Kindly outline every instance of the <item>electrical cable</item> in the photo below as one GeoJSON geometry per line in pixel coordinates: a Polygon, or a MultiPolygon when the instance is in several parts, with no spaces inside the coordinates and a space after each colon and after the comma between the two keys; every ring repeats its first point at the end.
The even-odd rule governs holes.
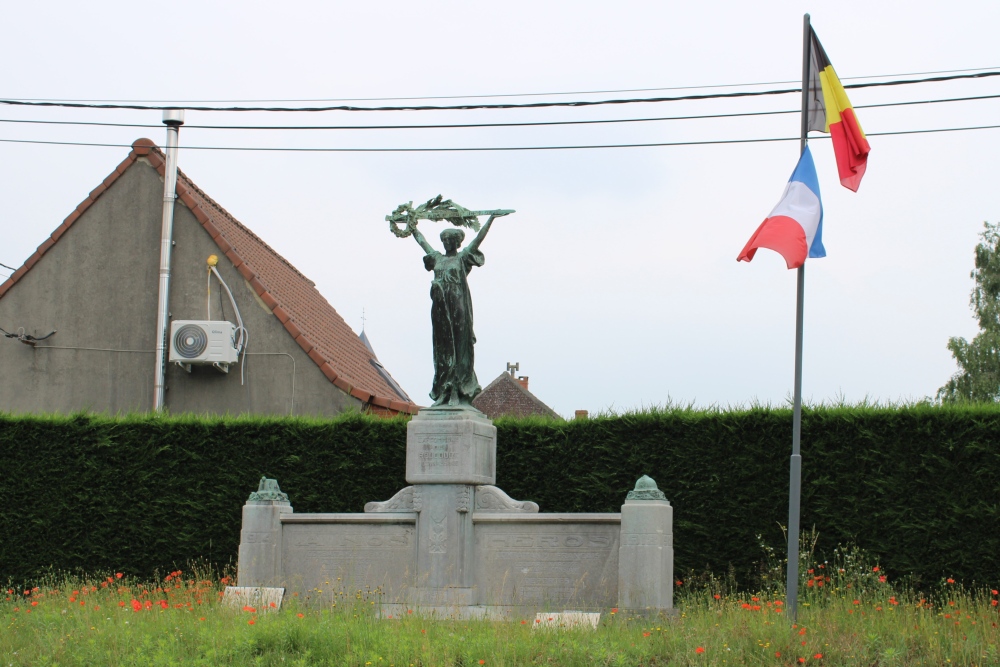
{"type": "MultiPolygon", "coordinates": [[[[156,99],[82,99],[60,98],[18,98],[25,101],[40,102],[133,103],[146,104],[161,103],[178,104],[182,102],[202,104],[286,103],[349,102],[404,101],[446,99],[476,99],[608,94],[664,91],[675,90],[701,90],[738,87],[753,87],[765,85],[779,85],[799,83],[801,79],[790,80],[743,83],[621,89],[578,91],[525,93],[396,97],[336,98],[278,99],[170,100],[156,99]]],[[[920,76],[969,72],[999,69],[996,67],[979,67],[973,68],[845,77],[841,81],[907,76],[920,76]]]]}
{"type": "MultiPolygon", "coordinates": [[[[347,105],[314,107],[233,107],[114,104],[104,104],[65,102],[38,102],[10,99],[0,99],[0,104],[11,106],[77,108],[98,109],[215,111],[236,112],[306,112],[349,111],[432,111],[522,109],[564,107],[578,107],[687,101],[713,99],[770,96],[802,92],[800,88],[746,91],[663,97],[599,100],[553,101],[521,103],[442,105],[416,105],[364,107],[347,105]]],[[[905,85],[1000,76],[1000,70],[970,74],[959,74],[947,76],[877,82],[847,84],[843,88],[851,89],[905,85]]]]}
{"type": "MultiPolygon", "coordinates": [[[[606,149],[733,144],[799,141],[800,136],[763,138],[643,143],[631,144],[606,144],[538,146],[484,147],[427,147],[405,148],[315,148],[291,147],[200,146],[183,146],[178,148],[184,150],[206,150],[260,152],[360,153],[406,153],[429,152],[481,152],[551,150],[606,149]]],[[[887,136],[998,129],[1000,125],[980,125],[976,126],[878,132],[868,132],[866,136],[887,136]]],[[[0,139],[0,143],[122,148],[131,148],[130,144],[95,143],[6,139],[0,139]]],[[[829,136],[813,136],[811,140],[829,139],[829,136]]]]}
{"type": "Polygon", "coordinates": [[[6,268],[12,271],[15,271],[18,270],[14,268],[2,263],[0,263],[0,267],[6,268]]]}
{"type": "MultiPolygon", "coordinates": [[[[185,130],[198,129],[244,130],[372,130],[449,129],[507,127],[525,127],[632,123],[746,117],[800,113],[799,109],[788,110],[745,112],[638,118],[555,121],[475,123],[387,125],[292,125],[288,126],[268,125],[185,125],[185,130]]],[[[162,124],[111,123],[92,121],[60,121],[13,119],[0,119],[0,123],[82,126],[117,127],[160,129],[162,124]]],[[[861,109],[985,100],[1000,98],[1000,94],[985,95],[857,105],[852,108],[861,109]]]]}

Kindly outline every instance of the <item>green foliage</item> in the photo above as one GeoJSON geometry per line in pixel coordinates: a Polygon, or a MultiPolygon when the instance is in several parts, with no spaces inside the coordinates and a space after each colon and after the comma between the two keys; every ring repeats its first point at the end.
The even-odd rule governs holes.
{"type": "MultiPolygon", "coordinates": [[[[187,573],[162,579],[51,577],[39,582],[39,588],[0,595],[0,665],[28,665],[255,666],[459,667],[539,665],[579,666],[786,665],[812,664],[851,667],[859,665],[998,665],[997,589],[970,589],[943,580],[928,596],[880,579],[866,563],[842,559],[824,586],[811,586],[802,599],[796,624],[790,628],[781,597],[764,593],[736,595],[701,590],[675,596],[676,615],[635,617],[623,610],[603,608],[597,629],[568,626],[515,609],[509,621],[461,620],[422,617],[419,610],[394,616],[373,600],[358,599],[352,590],[331,591],[339,604],[286,595],[281,609],[222,605],[219,594],[225,582],[187,573]]],[[[814,572],[822,572],[824,563],[816,563],[814,572]]]]}
{"type": "Polygon", "coordinates": [[[947,402],[995,402],[1000,400],[1000,225],[986,222],[975,250],[975,268],[970,275],[976,283],[970,297],[970,305],[976,314],[981,332],[970,342],[961,337],[949,338],[948,347],[959,366],[959,370],[937,393],[938,399],[947,402]]]}
{"type": "MultiPolygon", "coordinates": [[[[262,475],[277,478],[297,512],[361,512],[366,501],[386,500],[405,485],[405,419],[386,420],[355,414],[334,419],[56,416],[0,416],[0,582],[29,580],[51,567],[63,570],[110,570],[145,576],[182,567],[198,556],[218,568],[236,559],[242,506],[262,475]]],[[[729,411],[675,408],[563,422],[538,419],[498,419],[497,484],[514,498],[537,501],[544,512],[616,512],[641,474],[651,475],[673,504],[676,572],[707,570],[751,586],[759,583],[762,542],[780,554],[784,552],[792,410],[757,407],[729,411]]],[[[1000,532],[990,529],[1000,518],[1000,407],[989,405],[810,407],[803,411],[803,526],[818,528],[817,554],[832,554],[837,544],[856,544],[871,553],[892,576],[910,575],[917,585],[947,577],[978,583],[995,578],[1000,532]]]]}

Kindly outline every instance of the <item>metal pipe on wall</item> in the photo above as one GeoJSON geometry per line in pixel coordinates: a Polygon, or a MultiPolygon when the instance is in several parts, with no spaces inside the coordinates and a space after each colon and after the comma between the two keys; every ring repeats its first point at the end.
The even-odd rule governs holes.
{"type": "Polygon", "coordinates": [[[167,127],[166,157],[161,235],[157,320],[156,368],[154,385],[153,404],[154,411],[160,411],[164,408],[166,387],[165,380],[167,357],[167,340],[169,332],[169,307],[170,267],[173,241],[172,235],[177,174],[177,160],[179,128],[184,122],[184,111],[173,109],[163,111],[163,122],[167,127]]]}

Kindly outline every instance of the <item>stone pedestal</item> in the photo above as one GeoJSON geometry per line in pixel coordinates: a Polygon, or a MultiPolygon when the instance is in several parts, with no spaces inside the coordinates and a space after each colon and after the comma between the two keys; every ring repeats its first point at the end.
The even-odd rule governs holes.
{"type": "Polygon", "coordinates": [[[636,611],[646,610],[659,611],[672,609],[673,578],[672,508],[652,479],[644,475],[637,483],[635,490],[629,492],[621,511],[621,531],[619,553],[619,608],[636,611]]]}
{"type": "Polygon", "coordinates": [[[281,515],[294,512],[286,494],[282,493],[275,480],[262,478],[258,491],[251,494],[242,511],[242,525],[238,561],[238,585],[242,587],[269,587],[280,586],[281,572],[281,554],[282,536],[281,515]]]}
{"type": "Polygon", "coordinates": [[[485,415],[472,407],[462,408],[439,407],[422,409],[407,425],[406,481],[411,484],[463,484],[470,485],[495,484],[496,472],[496,429],[485,415]]]}
{"type": "Polygon", "coordinates": [[[476,605],[473,519],[476,486],[495,484],[496,429],[485,415],[474,408],[424,408],[407,425],[406,481],[413,485],[413,508],[417,513],[417,556],[415,601],[423,605],[476,605]]]}

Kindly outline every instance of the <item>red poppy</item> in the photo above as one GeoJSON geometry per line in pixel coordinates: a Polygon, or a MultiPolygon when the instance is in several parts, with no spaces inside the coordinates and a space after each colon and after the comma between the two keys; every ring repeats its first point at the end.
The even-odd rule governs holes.
{"type": "Polygon", "coordinates": [[[302,613],[298,613],[297,616],[299,618],[303,618],[304,616],[304,614],[302,613]]]}
{"type": "Polygon", "coordinates": [[[775,657],[781,657],[781,655],[780,651],[776,651],[775,653],[775,657]]]}
{"type": "Polygon", "coordinates": [[[879,575],[879,581],[884,583],[885,581],[886,583],[887,578],[885,575],[881,575],[880,577],[879,575]]]}
{"type": "Polygon", "coordinates": [[[256,612],[256,609],[253,607],[248,605],[243,607],[243,611],[248,612],[256,612]]]}
{"type": "Polygon", "coordinates": [[[115,574],[116,579],[120,579],[123,577],[123,573],[119,572],[115,574]]]}
{"type": "MultiPolygon", "coordinates": [[[[995,596],[998,595],[998,590],[994,589],[992,589],[991,592],[991,594],[995,596]]],[[[13,591],[7,591],[10,593],[13,591]]]]}
{"type": "Polygon", "coordinates": [[[700,646],[698,647],[696,647],[695,651],[697,654],[701,654],[705,652],[705,648],[700,646]]]}
{"type": "Polygon", "coordinates": [[[718,594],[713,595],[714,599],[718,600],[722,597],[718,594]]]}
{"type": "Polygon", "coordinates": [[[854,601],[853,599],[853,604],[858,605],[860,604],[860,601],[856,599],[854,601]]]}
{"type": "Polygon", "coordinates": [[[874,572],[878,572],[880,568],[878,566],[874,566],[872,571],[874,572]]]}
{"type": "Polygon", "coordinates": [[[253,625],[255,624],[255,620],[254,619],[250,619],[248,622],[248,625],[253,625]]]}
{"type": "Polygon", "coordinates": [[[994,600],[991,601],[991,605],[994,606],[998,606],[998,601],[994,599],[994,600]]]}
{"type": "Polygon", "coordinates": [[[946,583],[950,584],[954,584],[955,583],[954,579],[950,578],[948,578],[947,580],[946,578],[946,583]]]}
{"type": "Polygon", "coordinates": [[[813,658],[819,660],[817,659],[822,659],[823,655],[820,653],[818,653],[813,656],[813,658]]]}

